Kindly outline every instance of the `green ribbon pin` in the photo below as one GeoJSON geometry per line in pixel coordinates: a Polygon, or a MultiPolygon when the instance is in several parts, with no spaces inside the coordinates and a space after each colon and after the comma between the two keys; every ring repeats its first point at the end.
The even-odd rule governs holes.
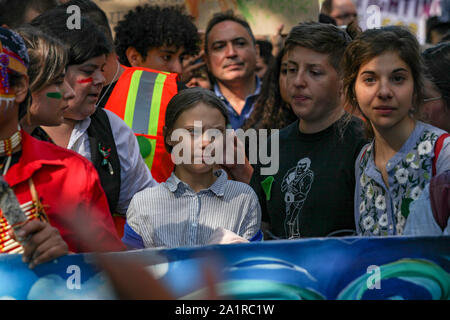
{"type": "Polygon", "coordinates": [[[266,196],[266,200],[269,201],[271,197],[271,190],[274,179],[274,177],[272,176],[270,176],[261,182],[261,185],[263,189],[266,196]]]}

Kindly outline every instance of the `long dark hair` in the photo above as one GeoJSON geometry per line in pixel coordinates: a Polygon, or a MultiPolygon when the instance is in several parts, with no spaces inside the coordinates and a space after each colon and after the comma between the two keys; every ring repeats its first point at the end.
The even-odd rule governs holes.
{"type": "Polygon", "coordinates": [[[292,110],[289,104],[284,101],[281,96],[279,84],[280,73],[282,59],[285,54],[285,50],[282,49],[272,62],[264,77],[261,92],[256,101],[254,106],[254,110],[249,118],[245,123],[243,127],[244,130],[251,128],[258,129],[279,129],[284,127],[298,119],[292,110]]]}

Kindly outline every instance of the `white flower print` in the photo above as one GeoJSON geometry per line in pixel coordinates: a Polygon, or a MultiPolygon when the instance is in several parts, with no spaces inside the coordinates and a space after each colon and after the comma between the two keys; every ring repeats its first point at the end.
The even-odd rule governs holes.
{"type": "Polygon", "coordinates": [[[404,168],[400,168],[400,169],[396,171],[395,176],[397,180],[400,184],[405,184],[408,180],[409,171],[408,170],[404,168]]]}
{"type": "Polygon", "coordinates": [[[365,174],[364,173],[361,175],[360,182],[361,186],[364,187],[365,187],[366,183],[367,185],[368,180],[365,174]]]}
{"type": "Polygon", "coordinates": [[[366,216],[363,220],[363,226],[365,230],[368,230],[372,228],[375,222],[373,218],[370,216],[366,216]]]}
{"type": "Polygon", "coordinates": [[[382,227],[386,227],[388,224],[388,217],[386,213],[382,215],[381,216],[379,220],[379,225],[382,227]]]}
{"type": "Polygon", "coordinates": [[[402,235],[403,233],[403,226],[397,225],[396,228],[396,234],[398,235],[402,235]]]}
{"type": "Polygon", "coordinates": [[[374,235],[378,235],[380,231],[379,227],[377,225],[372,232],[374,235]]]}
{"type": "Polygon", "coordinates": [[[359,207],[359,211],[360,213],[364,213],[366,209],[365,208],[365,203],[362,201],[359,207]]]}
{"type": "Polygon", "coordinates": [[[395,227],[403,226],[404,226],[404,225],[406,221],[405,217],[400,213],[402,212],[398,212],[397,215],[397,226],[395,227]]]}
{"type": "Polygon", "coordinates": [[[411,192],[411,197],[413,200],[417,200],[419,197],[422,191],[422,189],[418,186],[414,188],[411,192]]]}
{"type": "Polygon", "coordinates": [[[368,189],[367,190],[366,196],[370,199],[372,199],[374,195],[374,189],[372,185],[369,185],[368,189]]]}
{"type": "Polygon", "coordinates": [[[407,154],[406,158],[406,162],[409,163],[410,163],[415,160],[415,154],[411,152],[407,154]]]}
{"type": "Polygon", "coordinates": [[[419,155],[424,155],[430,153],[432,150],[432,145],[430,141],[426,140],[426,141],[421,142],[418,147],[418,151],[419,155]]]}
{"type": "Polygon", "coordinates": [[[410,165],[410,167],[414,169],[418,169],[419,167],[419,161],[414,161],[416,162],[411,162],[410,165]]]}
{"type": "Polygon", "coordinates": [[[377,209],[381,210],[385,210],[386,208],[386,201],[384,196],[383,195],[379,195],[376,199],[375,201],[375,205],[377,209]]]}

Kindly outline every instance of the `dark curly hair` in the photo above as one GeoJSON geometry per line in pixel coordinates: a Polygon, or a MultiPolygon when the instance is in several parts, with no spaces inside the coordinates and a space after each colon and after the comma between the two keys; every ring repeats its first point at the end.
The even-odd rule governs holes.
{"type": "Polygon", "coordinates": [[[289,104],[284,101],[281,96],[279,84],[280,71],[282,59],[285,53],[284,47],[271,63],[263,79],[263,83],[260,94],[257,99],[254,106],[254,110],[249,118],[244,125],[242,129],[246,130],[250,128],[259,129],[280,129],[297,120],[296,116],[292,110],[289,104]]]}
{"type": "Polygon", "coordinates": [[[120,61],[123,65],[130,66],[126,54],[126,50],[130,47],[134,47],[145,60],[149,49],[160,47],[164,45],[170,46],[174,45],[178,48],[184,47],[185,54],[190,55],[196,55],[199,51],[200,38],[196,27],[193,22],[192,16],[185,14],[183,7],[177,6],[165,7],[144,5],[146,6],[137,6],[134,10],[130,10],[115,28],[115,48],[120,61]]]}

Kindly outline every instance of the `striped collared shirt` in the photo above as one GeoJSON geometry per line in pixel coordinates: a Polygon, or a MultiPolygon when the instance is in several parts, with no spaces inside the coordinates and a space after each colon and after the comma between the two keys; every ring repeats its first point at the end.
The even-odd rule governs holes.
{"type": "Polygon", "coordinates": [[[166,247],[170,248],[184,246],[205,245],[215,230],[220,227],[227,229],[247,239],[251,239],[260,229],[261,217],[261,209],[256,195],[251,187],[243,183],[228,180],[225,170],[219,170],[214,173],[218,178],[208,189],[202,190],[197,193],[172,173],[168,180],[155,187],[146,189],[136,194],[131,201],[127,214],[127,224],[142,240],[145,247],[166,247]]]}

